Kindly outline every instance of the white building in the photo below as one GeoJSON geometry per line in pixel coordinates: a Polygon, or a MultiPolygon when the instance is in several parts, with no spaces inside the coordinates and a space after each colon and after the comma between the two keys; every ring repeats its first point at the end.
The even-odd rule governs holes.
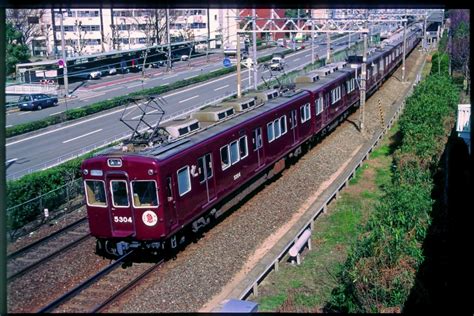
{"type": "MultiPolygon", "coordinates": [[[[72,9],[65,11],[63,22],[66,53],[70,56],[75,56],[108,51],[141,48],[151,45],[167,43],[166,24],[166,9],[72,9]]],[[[169,16],[171,41],[194,40],[205,40],[208,36],[216,41],[211,41],[211,48],[218,48],[223,44],[221,39],[236,38],[237,23],[233,17],[237,15],[237,10],[229,9],[169,9],[169,16]]],[[[48,8],[40,20],[41,36],[37,36],[33,42],[34,50],[34,55],[54,55],[56,46],[58,54],[61,50],[61,38],[60,15],[57,13],[53,23],[51,11],[48,8]]]]}

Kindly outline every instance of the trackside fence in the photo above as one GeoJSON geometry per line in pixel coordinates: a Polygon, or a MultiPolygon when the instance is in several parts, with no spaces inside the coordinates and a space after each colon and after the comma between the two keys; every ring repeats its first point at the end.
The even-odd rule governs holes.
{"type": "Polygon", "coordinates": [[[76,210],[84,205],[84,189],[82,183],[82,179],[76,179],[54,190],[50,191],[35,198],[6,209],[10,222],[10,227],[15,227],[14,222],[17,221],[21,222],[23,218],[27,218],[33,214],[39,214],[32,218],[29,224],[16,229],[12,229],[8,233],[10,240],[14,240],[35,230],[47,221],[55,219],[65,214],[76,210]]]}
{"type": "Polygon", "coordinates": [[[412,94],[414,87],[421,79],[420,75],[426,61],[425,57],[422,66],[418,69],[415,81],[411,86],[405,97],[399,104],[385,127],[378,130],[372,139],[363,147],[341,175],[339,175],[329,188],[324,192],[320,196],[310,207],[308,211],[304,214],[301,221],[303,225],[296,229],[296,235],[294,229],[289,231],[261,261],[261,265],[250,271],[245,281],[234,289],[227,298],[236,298],[244,300],[251,294],[258,297],[258,286],[272,270],[277,272],[279,268],[279,263],[283,260],[288,260],[289,256],[289,250],[307,229],[313,230],[315,222],[319,215],[326,212],[328,206],[333,200],[338,198],[341,190],[346,187],[358,168],[362,166],[363,162],[368,159],[370,154],[377,146],[399,117],[405,106],[405,99],[412,94]],[[284,241],[289,239],[289,243],[284,241]]]}

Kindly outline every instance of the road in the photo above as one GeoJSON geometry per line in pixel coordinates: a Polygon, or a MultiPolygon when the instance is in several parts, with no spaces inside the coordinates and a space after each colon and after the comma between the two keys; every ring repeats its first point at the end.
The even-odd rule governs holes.
{"type": "MultiPolygon", "coordinates": [[[[48,167],[55,163],[59,163],[75,155],[81,154],[112,140],[130,134],[131,130],[118,120],[122,116],[123,108],[104,113],[100,113],[61,127],[55,128],[30,136],[24,135],[10,140],[6,145],[7,179],[13,179],[28,173],[48,167]]],[[[166,103],[163,107],[167,115],[175,115],[203,105],[213,100],[225,98],[236,91],[236,72],[221,77],[191,86],[191,87],[170,92],[162,95],[166,103]]],[[[304,49],[285,57],[288,72],[311,62],[311,49],[304,49]]],[[[334,50],[339,51],[348,45],[339,45],[347,41],[347,35],[334,41],[334,50]]],[[[248,87],[248,71],[243,70],[241,78],[243,88],[248,87]]],[[[318,45],[315,54],[325,57],[326,51],[325,45],[318,45]]],[[[201,72],[197,69],[180,74],[183,76],[190,77],[201,72]]],[[[104,96],[109,98],[114,96],[114,92],[104,92],[104,96]]],[[[268,73],[260,68],[258,77],[260,82],[262,73],[268,73]]],[[[129,117],[140,114],[135,110],[129,117]]],[[[351,35],[351,43],[354,43],[355,35],[351,35]]],[[[160,83],[163,84],[164,79],[159,76],[160,83]]],[[[113,88],[115,92],[119,93],[118,89],[113,88]]],[[[169,75],[166,80],[171,80],[169,75]]],[[[157,85],[156,80],[152,85],[157,85]]]]}
{"type": "MultiPolygon", "coordinates": [[[[7,113],[6,120],[7,127],[12,126],[45,118],[52,115],[60,113],[68,109],[79,108],[94,103],[141,90],[145,88],[151,88],[160,85],[164,85],[220,69],[222,69],[222,55],[213,54],[209,56],[209,64],[204,56],[191,59],[189,67],[187,61],[180,61],[173,63],[173,69],[167,72],[165,67],[158,68],[146,69],[145,73],[147,77],[142,85],[142,73],[119,74],[102,78],[97,80],[88,80],[85,85],[77,89],[73,94],[73,98],[67,101],[67,105],[62,99],[57,107],[47,108],[40,111],[29,111],[13,112],[7,113]]],[[[256,52],[258,57],[268,55],[285,50],[285,48],[279,47],[274,47],[256,52]]],[[[71,91],[80,84],[79,83],[75,83],[69,86],[71,91]]]]}

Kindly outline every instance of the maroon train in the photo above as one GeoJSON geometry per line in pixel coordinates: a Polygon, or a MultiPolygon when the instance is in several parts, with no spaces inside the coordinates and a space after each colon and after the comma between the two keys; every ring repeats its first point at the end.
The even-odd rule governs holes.
{"type": "MultiPolygon", "coordinates": [[[[181,122],[190,122],[189,126],[177,126],[180,132],[192,131],[189,135],[180,137],[176,140],[133,153],[116,150],[108,150],[83,162],[82,171],[86,195],[88,217],[91,234],[97,238],[97,252],[103,254],[120,255],[132,248],[149,249],[155,251],[170,246],[174,248],[182,241],[187,230],[197,231],[228,209],[270,177],[284,169],[286,158],[299,155],[302,151],[302,145],[324,134],[338,124],[348,113],[348,108],[358,105],[359,91],[355,77],[360,78],[361,64],[339,64],[329,65],[296,80],[297,89],[280,94],[275,91],[267,92],[263,98],[258,93],[253,97],[246,96],[244,107],[239,114],[223,106],[215,108],[214,112],[222,121],[196,130],[199,121],[205,125],[202,115],[181,122]]],[[[373,92],[395,69],[402,62],[403,46],[401,35],[396,40],[370,54],[367,63],[367,94],[373,92]]],[[[420,29],[417,25],[407,32],[407,54],[420,42],[420,29]]],[[[209,107],[207,114],[212,113],[209,107]]]]}

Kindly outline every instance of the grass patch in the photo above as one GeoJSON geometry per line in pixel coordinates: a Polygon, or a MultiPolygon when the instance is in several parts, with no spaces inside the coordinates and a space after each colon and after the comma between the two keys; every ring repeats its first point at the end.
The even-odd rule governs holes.
{"type": "Polygon", "coordinates": [[[272,311],[278,309],[283,303],[286,299],[286,295],[284,294],[280,294],[273,296],[269,296],[260,302],[259,311],[272,311]]]}
{"type": "Polygon", "coordinates": [[[357,169],[356,170],[353,177],[349,180],[349,184],[352,185],[357,184],[361,177],[364,171],[364,170],[368,168],[368,164],[366,163],[365,162],[362,166],[357,169]]]}
{"type": "Polygon", "coordinates": [[[298,266],[282,261],[280,265],[279,272],[270,274],[260,285],[258,297],[251,296],[249,299],[260,303],[260,310],[268,312],[321,312],[326,303],[330,300],[332,291],[337,284],[336,275],[342,271],[349,249],[358,237],[369,217],[374,211],[382,195],[382,187],[391,180],[392,144],[398,139],[394,136],[399,128],[394,126],[390,132],[386,135],[380,146],[361,167],[357,169],[347,188],[341,193],[340,198],[330,205],[326,214],[317,219],[311,239],[313,247],[311,251],[304,250],[302,263],[298,266]]]}

